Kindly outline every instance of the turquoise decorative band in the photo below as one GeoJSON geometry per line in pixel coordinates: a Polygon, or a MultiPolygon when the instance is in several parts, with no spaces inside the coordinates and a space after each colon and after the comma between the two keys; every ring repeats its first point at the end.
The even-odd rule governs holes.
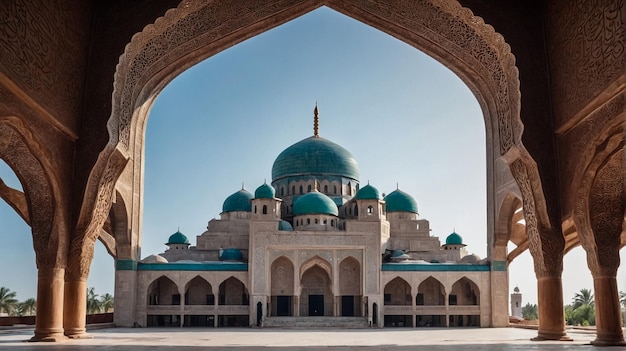
{"type": "Polygon", "coordinates": [[[137,261],[133,260],[127,260],[121,259],[115,261],[116,270],[130,270],[134,271],[137,270],[137,261]]]}

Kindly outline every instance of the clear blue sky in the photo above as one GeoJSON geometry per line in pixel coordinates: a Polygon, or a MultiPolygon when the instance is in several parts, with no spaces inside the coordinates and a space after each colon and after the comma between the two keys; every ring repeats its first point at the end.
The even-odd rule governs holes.
{"type": "MultiPolygon", "coordinates": [[[[272,162],[284,148],[313,134],[312,115],[316,101],[320,112],[320,135],[343,146],[352,152],[359,163],[362,185],[368,181],[386,194],[398,187],[416,197],[422,218],[430,220],[432,233],[443,240],[454,230],[462,235],[470,253],[486,256],[486,198],[485,133],[482,112],[471,92],[452,72],[421,52],[381,32],[326,8],[321,8],[214,56],[180,75],[161,93],[152,109],[147,127],[142,257],[164,251],[167,238],[179,228],[195,245],[195,237],[204,231],[210,219],[219,217],[223,200],[241,187],[242,181],[250,192],[271,178],[272,162]]],[[[36,296],[36,270],[30,230],[3,201],[0,205],[0,227],[4,244],[0,248],[0,266],[13,268],[0,270],[0,285],[17,292],[20,300],[36,296]]],[[[578,290],[593,287],[582,249],[578,248],[565,257],[564,299],[567,304],[578,290]]],[[[100,294],[113,293],[114,275],[112,259],[98,241],[89,283],[100,294]]],[[[510,286],[520,286],[525,302],[536,303],[536,284],[530,255],[526,253],[510,265],[510,286]]],[[[0,160],[0,176],[9,186],[20,187],[12,171],[0,160]]],[[[626,271],[621,267],[618,283],[621,290],[626,290],[626,271]]]]}

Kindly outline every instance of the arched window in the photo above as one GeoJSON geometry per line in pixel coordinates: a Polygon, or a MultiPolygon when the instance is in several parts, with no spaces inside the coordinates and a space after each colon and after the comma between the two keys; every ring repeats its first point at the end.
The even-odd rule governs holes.
{"type": "Polygon", "coordinates": [[[301,184],[299,188],[299,193],[302,194],[303,194],[303,187],[301,184]]]}
{"type": "Polygon", "coordinates": [[[310,218],[307,218],[307,224],[310,224],[310,218]]]}
{"type": "Polygon", "coordinates": [[[335,227],[334,226],[335,223],[333,222],[335,222],[334,219],[331,219],[331,227],[335,227]]]}
{"type": "Polygon", "coordinates": [[[267,205],[263,205],[262,212],[263,214],[267,214],[267,205]]]}
{"type": "Polygon", "coordinates": [[[373,208],[372,206],[368,206],[367,211],[368,215],[374,214],[373,213],[373,208]]]}
{"type": "Polygon", "coordinates": [[[257,207],[255,204],[254,209],[254,213],[257,213],[257,207]]]}
{"type": "Polygon", "coordinates": [[[328,193],[328,185],[324,185],[324,193],[328,193]]]}
{"type": "Polygon", "coordinates": [[[283,186],[281,186],[281,196],[284,196],[284,190],[285,190],[283,186]]]}
{"type": "Polygon", "coordinates": [[[313,187],[309,184],[307,187],[307,192],[311,192],[312,188],[313,187]]]}
{"type": "Polygon", "coordinates": [[[352,186],[350,181],[347,185],[347,195],[352,195],[352,186]]]}
{"type": "Polygon", "coordinates": [[[354,210],[354,215],[357,216],[358,216],[358,207],[359,206],[355,205],[354,210]]]}
{"type": "Polygon", "coordinates": [[[295,186],[292,186],[292,192],[291,190],[293,196],[294,193],[295,195],[295,186]]]}
{"type": "Polygon", "coordinates": [[[318,219],[315,219],[314,222],[316,224],[318,224],[318,219]]]}
{"type": "Polygon", "coordinates": [[[338,186],[334,185],[334,192],[332,193],[337,194],[337,187],[338,186]]]}

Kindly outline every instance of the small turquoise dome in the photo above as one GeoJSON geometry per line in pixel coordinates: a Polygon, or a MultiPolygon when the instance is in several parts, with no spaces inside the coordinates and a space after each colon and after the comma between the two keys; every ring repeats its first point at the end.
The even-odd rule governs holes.
{"type": "Polygon", "coordinates": [[[386,203],[386,212],[407,212],[418,213],[417,203],[413,197],[407,193],[398,189],[385,196],[384,200],[386,203]]]}
{"type": "Polygon", "coordinates": [[[379,190],[369,184],[358,190],[355,199],[360,200],[367,200],[372,199],[379,200],[380,198],[379,190]]]}
{"type": "Polygon", "coordinates": [[[179,231],[177,231],[177,232],[171,235],[168,240],[167,245],[176,244],[189,244],[189,241],[187,237],[179,231]]]}
{"type": "Polygon", "coordinates": [[[258,187],[255,191],[254,198],[258,199],[263,198],[267,198],[271,199],[275,198],[275,190],[272,186],[267,184],[268,183],[264,183],[264,184],[258,187]]]}
{"type": "Polygon", "coordinates": [[[223,204],[222,212],[243,211],[247,212],[251,212],[251,200],[254,196],[249,192],[242,188],[241,190],[227,197],[223,204]]]}
{"type": "Polygon", "coordinates": [[[446,239],[446,245],[463,245],[463,241],[461,236],[455,232],[452,232],[446,239]]]}
{"type": "Polygon", "coordinates": [[[280,231],[293,231],[293,229],[292,225],[288,222],[284,220],[282,220],[279,222],[278,229],[280,231]]]}
{"type": "Polygon", "coordinates": [[[236,248],[228,248],[223,250],[221,258],[224,261],[241,261],[243,257],[241,250],[240,250],[236,248]]]}
{"type": "Polygon", "coordinates": [[[341,146],[319,136],[313,136],[302,140],[290,146],[279,154],[273,164],[272,171],[272,182],[285,177],[292,176],[299,176],[304,174],[327,175],[339,176],[359,180],[359,167],[353,155],[347,150],[341,146]]]}
{"type": "Polygon", "coordinates": [[[293,215],[316,214],[326,214],[338,216],[338,210],[337,206],[331,198],[317,191],[312,191],[298,198],[293,205],[293,215]]]}

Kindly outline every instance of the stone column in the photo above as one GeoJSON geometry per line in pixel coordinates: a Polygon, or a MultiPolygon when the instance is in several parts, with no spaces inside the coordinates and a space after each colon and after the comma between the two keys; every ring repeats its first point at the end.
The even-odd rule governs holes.
{"type": "Polygon", "coordinates": [[[87,277],[79,277],[76,279],[66,279],[64,290],[64,303],[63,322],[65,335],[71,338],[91,338],[86,332],[86,316],[87,312],[86,308],[87,294],[87,277]]]}
{"type": "Polygon", "coordinates": [[[623,136],[621,131],[611,141],[606,143],[606,148],[600,152],[589,166],[589,170],[582,181],[574,214],[574,220],[581,244],[586,251],[588,266],[592,273],[594,285],[597,337],[591,344],[605,346],[622,346],[626,345],[621,325],[621,313],[616,278],[617,271],[620,264],[619,250],[621,243],[621,235],[623,228],[626,199],[624,192],[623,136]]]}
{"type": "Polygon", "coordinates": [[[596,323],[597,337],[591,344],[601,346],[626,346],[622,329],[621,312],[616,277],[615,275],[609,276],[599,276],[593,273],[596,317],[596,323]]]}
{"type": "Polygon", "coordinates": [[[37,302],[37,313],[34,337],[30,341],[61,341],[65,339],[63,332],[63,317],[64,295],[64,281],[65,269],[61,268],[47,268],[43,267],[38,269],[37,302]]]}
{"type": "Polygon", "coordinates": [[[544,275],[537,278],[539,326],[537,337],[533,338],[534,341],[552,340],[571,341],[571,338],[568,337],[565,330],[565,325],[562,284],[561,275],[544,275]]]}

